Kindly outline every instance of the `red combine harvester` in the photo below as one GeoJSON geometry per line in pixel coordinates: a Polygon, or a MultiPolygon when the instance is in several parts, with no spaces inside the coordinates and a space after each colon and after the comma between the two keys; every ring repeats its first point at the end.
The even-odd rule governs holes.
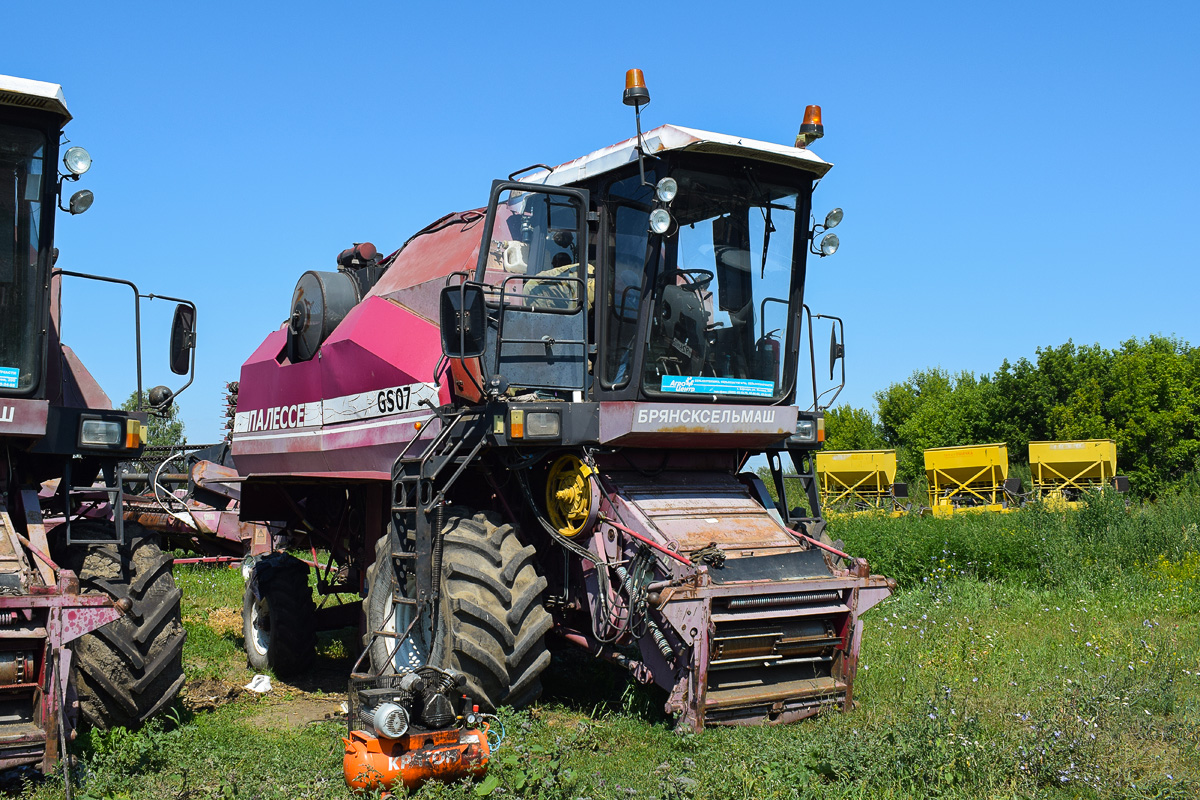
{"type": "MultiPolygon", "coordinates": [[[[665,125],[641,134],[640,107],[650,100],[639,75],[631,75],[624,99],[639,111],[638,136],[557,167],[537,165],[493,183],[487,207],[442,216],[385,258],[363,243],[340,254],[337,271],[306,271],[295,289],[289,321],[267,337],[242,368],[232,449],[239,473],[242,521],[273,522],[332,555],[318,590],[363,595],[365,655],[371,676],[405,675],[430,666],[461,682],[462,694],[485,710],[536,699],[549,658],[544,638],[555,635],[664,688],[680,725],[783,723],[851,705],[864,611],[888,597],[895,584],[830,546],[817,499],[812,457],[825,437],[814,368],[812,403],[797,403],[800,362],[811,363],[813,320],[803,299],[807,254],[832,254],[837,237],[816,235],[841,221],[838,209],[821,225],[809,224],[813,187],[831,166],[805,147],[822,133],[818,107],[809,107],[796,147],[665,125]],[[790,456],[805,487],[804,496],[776,502],[747,462],[765,455],[778,497],[785,498],[782,456],[790,456]]],[[[302,670],[313,648],[313,602],[302,563],[277,553],[256,563],[247,591],[245,624],[251,656],[282,670],[302,670]]],[[[830,376],[842,345],[834,338],[830,376]]]]}
{"type": "MultiPolygon", "coordinates": [[[[123,523],[122,463],[140,455],[145,445],[147,413],[116,410],[72,350],[61,342],[61,279],[71,276],[123,285],[133,290],[139,398],[141,385],[139,300],[145,298],[131,282],[55,269],[54,224],[64,185],[86,172],[92,161],[83,147],[70,147],[64,155],[65,174],[57,173],[61,129],[70,119],[60,86],[0,75],[0,768],[31,766],[47,772],[72,737],[79,713],[96,726],[139,724],[174,699],[183,681],[179,591],[173,583],[170,561],[140,527],[123,523]]],[[[182,375],[192,371],[195,307],[178,300],[170,350],[172,371],[182,375]]],[[[91,191],[77,191],[63,210],[80,214],[92,204],[91,191]]],[[[163,408],[176,393],[160,386],[150,391],[150,401],[163,408]]]]}

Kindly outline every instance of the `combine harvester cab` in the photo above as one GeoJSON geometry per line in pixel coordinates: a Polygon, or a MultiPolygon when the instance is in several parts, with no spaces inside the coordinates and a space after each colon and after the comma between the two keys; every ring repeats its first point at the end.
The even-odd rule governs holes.
{"type": "Polygon", "coordinates": [[[930,510],[934,516],[948,516],[957,512],[976,511],[1010,512],[1018,507],[1021,487],[1016,479],[1010,481],[1007,476],[1009,465],[1006,444],[999,443],[978,445],[931,448],[924,451],[924,457],[930,510]]]}
{"type": "Polygon", "coordinates": [[[817,453],[816,463],[821,505],[826,515],[851,514],[885,515],[893,517],[903,516],[907,511],[906,502],[908,495],[907,484],[896,482],[897,464],[896,450],[823,451],[817,453]]]}
{"type": "MultiPolygon", "coordinates": [[[[29,766],[45,772],[54,766],[82,717],[95,726],[137,725],[170,704],[183,683],[182,648],[185,636],[169,558],[139,526],[123,524],[122,463],[142,455],[147,432],[147,412],[117,410],[75,354],[60,340],[63,312],[60,300],[64,277],[120,284],[134,292],[128,323],[138,325],[141,294],[131,282],[55,269],[54,231],[57,207],[76,215],[91,206],[92,192],[80,189],[64,205],[63,190],[87,171],[92,159],[82,147],[69,147],[58,170],[61,130],[71,118],[59,85],[0,75],[0,232],[0,368],[0,768],[29,766]]],[[[195,306],[177,299],[170,358],[174,373],[188,376],[194,369],[195,306]]],[[[151,401],[163,407],[179,392],[158,386],[149,392],[151,401]]],[[[139,324],[137,357],[138,395],[142,397],[139,324]]]]}
{"type": "Polygon", "coordinates": [[[1053,509],[1078,508],[1081,497],[1086,493],[1111,489],[1123,493],[1128,491],[1128,478],[1116,475],[1117,453],[1115,441],[1106,439],[1057,442],[1029,442],[1029,455],[1034,497],[1053,509]]]}
{"type": "MultiPolygon", "coordinates": [[[[812,460],[823,439],[823,416],[816,403],[797,405],[799,351],[816,315],[806,315],[803,296],[807,254],[833,253],[836,236],[813,237],[841,221],[840,209],[810,228],[813,183],[831,167],[804,147],[821,133],[818,107],[810,107],[796,147],[664,125],[557,167],[536,166],[493,183],[487,207],[444,216],[382,259],[371,245],[359,244],[340,255],[338,272],[305,272],[295,290],[289,322],[266,339],[242,368],[232,446],[242,482],[241,513],[245,521],[277,521],[333,556],[320,590],[363,593],[364,670],[382,676],[428,665],[461,674],[464,694],[484,709],[533,701],[550,658],[544,638],[552,633],[668,691],[667,709],[684,727],[793,721],[827,707],[850,708],[864,611],[889,596],[895,584],[825,544],[812,460]],[[806,510],[774,502],[746,461],[765,454],[778,492],[784,496],[782,457],[790,456],[804,477],[806,510]]],[[[247,595],[248,623],[276,663],[300,664],[311,648],[311,600],[303,580],[268,578],[256,566],[247,595]]],[[[624,97],[639,110],[650,97],[635,75],[624,97]]],[[[834,339],[830,369],[842,354],[834,339]]]]}

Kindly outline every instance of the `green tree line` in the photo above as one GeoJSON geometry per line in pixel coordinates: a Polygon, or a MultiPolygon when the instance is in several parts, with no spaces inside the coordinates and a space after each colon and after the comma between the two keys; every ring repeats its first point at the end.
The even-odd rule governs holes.
{"type": "Polygon", "coordinates": [[[1195,468],[1200,451],[1200,351],[1179,339],[1152,335],[1146,339],[1130,339],[1114,350],[1072,343],[1037,350],[1034,360],[1004,361],[994,374],[952,373],[940,368],[924,369],[876,393],[874,410],[840,405],[826,412],[827,450],[896,448],[901,479],[912,481],[923,473],[923,451],[930,447],[1006,442],[1012,463],[1028,463],[1028,442],[1083,439],[1113,439],[1117,443],[1119,472],[1128,476],[1138,493],[1152,495],[1195,468]]]}

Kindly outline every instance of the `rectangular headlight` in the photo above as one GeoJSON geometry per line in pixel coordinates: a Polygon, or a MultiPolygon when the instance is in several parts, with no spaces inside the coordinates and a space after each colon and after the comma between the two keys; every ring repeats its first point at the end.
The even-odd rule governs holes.
{"type": "Polygon", "coordinates": [[[531,438],[535,437],[542,438],[561,437],[561,422],[559,412],[528,412],[526,416],[526,435],[531,438]]]}
{"type": "Polygon", "coordinates": [[[816,425],[814,420],[802,418],[798,420],[796,430],[796,437],[803,441],[815,441],[816,437],[816,425]]]}
{"type": "Polygon", "coordinates": [[[124,432],[123,422],[89,419],[82,421],[79,439],[80,446],[105,447],[114,447],[121,444],[124,432]]]}

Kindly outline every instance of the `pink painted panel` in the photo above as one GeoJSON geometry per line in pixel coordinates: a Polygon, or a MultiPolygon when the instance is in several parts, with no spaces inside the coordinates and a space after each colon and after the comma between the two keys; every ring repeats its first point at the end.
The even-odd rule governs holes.
{"type": "MultiPolygon", "coordinates": [[[[386,298],[370,296],[352,310],[320,349],[320,357],[300,364],[279,363],[276,358],[286,341],[286,331],[274,331],[243,367],[238,406],[239,413],[267,410],[268,425],[235,434],[232,449],[241,474],[330,473],[363,472],[388,477],[397,452],[417,433],[417,423],[426,424],[431,414],[427,408],[416,406],[406,412],[381,414],[376,409],[374,392],[433,381],[441,350],[439,329],[432,322],[386,298]],[[270,409],[356,396],[355,405],[366,413],[339,423],[321,425],[321,419],[304,418],[304,425],[296,426],[297,413],[288,411],[280,425],[271,422],[270,409]]],[[[450,400],[449,385],[439,386],[435,400],[442,405],[450,400]]],[[[327,407],[323,419],[331,419],[327,407]]]]}
{"type": "Polygon", "coordinates": [[[242,367],[238,395],[238,412],[315,401],[321,399],[320,361],[315,359],[297,364],[279,363],[275,360],[286,345],[286,330],[281,329],[271,333],[242,367]]]}
{"type": "Polygon", "coordinates": [[[121,613],[118,609],[111,607],[103,608],[67,608],[62,610],[62,633],[61,643],[65,644],[71,641],[104,626],[120,617],[121,613]]]}
{"type": "MultiPolygon", "coordinates": [[[[418,382],[432,382],[434,369],[441,355],[440,331],[433,323],[390,301],[379,297],[369,296],[350,312],[321,348],[322,383],[323,397],[335,397],[418,382]]],[[[449,389],[443,387],[441,402],[449,402],[449,389]]]]}

